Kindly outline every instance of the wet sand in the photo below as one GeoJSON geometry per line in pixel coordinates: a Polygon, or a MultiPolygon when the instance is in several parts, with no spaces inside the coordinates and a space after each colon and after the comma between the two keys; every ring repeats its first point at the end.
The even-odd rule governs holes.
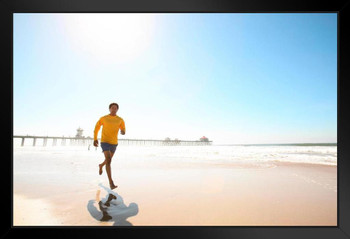
{"type": "Polygon", "coordinates": [[[142,164],[142,159],[131,164],[115,159],[112,163],[113,178],[118,187],[112,191],[107,188],[108,184],[105,169],[102,175],[98,175],[98,161],[86,159],[66,163],[61,167],[59,162],[50,170],[43,164],[34,172],[28,171],[15,164],[14,183],[14,226],[30,225],[67,226],[208,226],[337,226],[337,166],[284,163],[278,162],[271,163],[247,164],[196,163],[180,164],[175,161],[163,163],[148,161],[142,164]],[[110,193],[118,196],[106,210],[112,219],[105,222],[100,221],[103,215],[98,202],[105,203],[110,193]]]}

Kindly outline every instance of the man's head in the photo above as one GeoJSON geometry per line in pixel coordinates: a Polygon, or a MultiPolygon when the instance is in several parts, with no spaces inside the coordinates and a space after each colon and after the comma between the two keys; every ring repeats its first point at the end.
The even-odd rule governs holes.
{"type": "Polygon", "coordinates": [[[109,110],[112,115],[115,115],[119,108],[119,105],[116,103],[111,103],[109,106],[109,110]]]}

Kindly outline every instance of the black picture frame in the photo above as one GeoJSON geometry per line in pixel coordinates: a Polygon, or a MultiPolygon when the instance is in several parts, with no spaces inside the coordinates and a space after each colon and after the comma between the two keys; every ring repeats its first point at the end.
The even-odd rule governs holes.
{"type": "Polygon", "coordinates": [[[2,225],[0,234],[1,238],[17,238],[21,237],[46,238],[56,237],[60,238],[107,237],[119,238],[125,236],[130,237],[134,236],[156,238],[180,237],[193,238],[277,238],[296,238],[341,239],[350,238],[350,164],[349,141],[347,137],[350,133],[349,118],[348,114],[350,107],[346,105],[349,88],[346,83],[349,79],[349,42],[349,24],[350,0],[318,2],[307,0],[281,1],[273,0],[264,1],[254,0],[241,0],[237,1],[223,0],[173,0],[169,1],[159,0],[133,0],[127,1],[113,0],[0,0],[0,6],[1,12],[0,16],[1,36],[2,40],[1,49],[1,78],[7,87],[1,87],[2,109],[9,114],[3,114],[4,122],[9,122],[3,128],[10,137],[8,150],[11,156],[3,159],[3,170],[9,174],[5,176],[6,185],[3,193],[7,197],[2,197],[3,207],[7,210],[2,225]],[[245,227],[240,226],[236,227],[219,226],[171,227],[167,226],[149,227],[88,227],[12,227],[12,176],[13,172],[12,164],[13,108],[13,94],[12,55],[13,13],[59,13],[63,12],[100,12],[151,12],[155,13],[190,12],[196,12],[269,13],[312,12],[332,12],[338,14],[338,128],[337,132],[338,162],[338,226],[332,227],[316,227],[312,226],[296,227],[267,226],[253,227],[249,226],[245,227]]]}

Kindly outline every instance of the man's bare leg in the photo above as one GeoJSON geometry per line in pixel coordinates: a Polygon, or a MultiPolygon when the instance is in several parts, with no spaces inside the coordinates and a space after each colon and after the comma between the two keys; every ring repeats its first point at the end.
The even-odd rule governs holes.
{"type": "MultiPolygon", "coordinates": [[[[99,165],[99,174],[101,175],[103,172],[103,166],[105,166],[107,162],[106,157],[104,161],[104,162],[100,164],[99,165]]],[[[111,160],[112,159],[115,152],[113,152],[109,151],[111,156],[111,160]]]]}
{"type": "Polygon", "coordinates": [[[106,159],[102,164],[99,164],[99,175],[102,175],[103,171],[103,167],[105,164],[106,159]]]}
{"type": "Polygon", "coordinates": [[[106,164],[106,170],[110,186],[111,189],[113,189],[117,187],[117,186],[114,185],[111,174],[111,163],[112,155],[110,151],[104,151],[106,164]]]}

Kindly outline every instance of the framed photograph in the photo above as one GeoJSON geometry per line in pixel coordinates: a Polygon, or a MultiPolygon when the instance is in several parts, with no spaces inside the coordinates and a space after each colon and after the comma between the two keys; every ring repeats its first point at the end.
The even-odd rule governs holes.
{"type": "Polygon", "coordinates": [[[4,237],[16,238],[22,234],[36,237],[61,236],[123,235],[225,238],[350,238],[350,220],[349,167],[346,137],[349,133],[346,78],[349,55],[348,37],[349,1],[337,1],[317,6],[306,1],[292,2],[273,2],[243,1],[235,3],[228,1],[149,2],[39,1],[1,1],[4,60],[3,77],[9,85],[10,98],[3,94],[10,114],[10,160],[5,161],[10,173],[8,177],[9,207],[7,227],[1,232],[4,237]]]}

